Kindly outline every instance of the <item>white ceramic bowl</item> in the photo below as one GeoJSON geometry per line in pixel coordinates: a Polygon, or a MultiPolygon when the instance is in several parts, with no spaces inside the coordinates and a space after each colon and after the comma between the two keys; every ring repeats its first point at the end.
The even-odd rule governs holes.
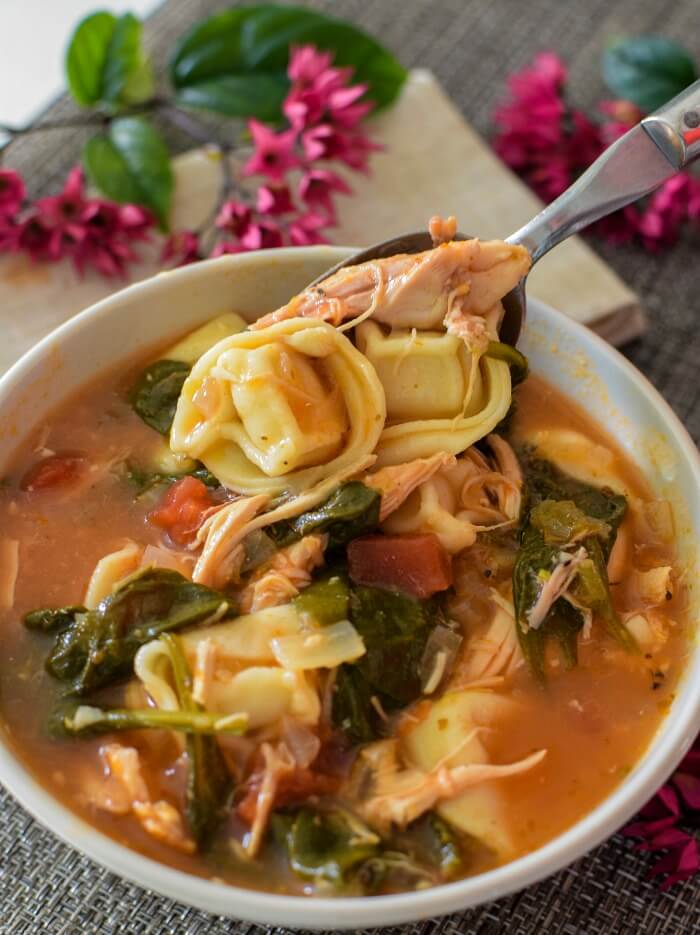
{"type": "MultiPolygon", "coordinates": [[[[443,914],[498,898],[548,876],[594,847],[618,829],[662,784],[689,747],[700,725],[700,653],[695,644],[673,706],[643,758],[615,792],[580,822],[541,849],[507,865],[478,876],[420,892],[367,898],[308,898],[274,895],[221,885],[179,872],[132,852],[94,829],[57,802],[20,764],[6,745],[0,743],[0,780],[33,815],[56,834],[114,872],[142,886],[214,913],[257,922],[297,927],[341,929],[393,924],[443,914]]],[[[280,305],[322,271],[348,254],[345,248],[314,247],[229,256],[167,273],[128,288],[84,311],[37,345],[0,380],[0,471],[25,433],[52,414],[52,409],[82,384],[122,361],[127,361],[225,311],[236,311],[251,319],[280,305]]],[[[640,466],[660,495],[671,499],[676,510],[681,560],[687,568],[694,615],[697,609],[698,553],[700,538],[700,457],[684,428],[655,390],[625,359],[590,332],[533,299],[522,347],[535,371],[583,404],[590,414],[607,427],[640,466]]]]}

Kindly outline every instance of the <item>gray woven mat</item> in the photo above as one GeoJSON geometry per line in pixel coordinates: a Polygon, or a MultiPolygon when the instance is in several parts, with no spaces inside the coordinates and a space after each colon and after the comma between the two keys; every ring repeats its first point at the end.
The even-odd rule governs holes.
{"type": "MultiPolygon", "coordinates": [[[[599,57],[608,37],[629,32],[660,32],[685,42],[700,61],[697,0],[666,3],[659,0],[491,0],[487,3],[462,0],[329,0],[313,4],[359,22],[394,50],[406,65],[432,67],[466,116],[486,133],[494,101],[502,92],[505,75],[544,48],[555,48],[570,64],[573,102],[587,106],[605,96],[599,75],[599,57]]],[[[72,850],[36,824],[6,793],[0,792],[0,934],[5,935],[94,935],[113,932],[122,935],[206,935],[283,932],[211,917],[125,883],[72,850]]],[[[633,852],[631,843],[618,836],[560,874],[521,893],[482,908],[438,920],[384,931],[415,935],[493,935],[504,932],[519,935],[640,932],[670,935],[700,931],[700,880],[686,882],[665,895],[644,879],[649,862],[633,852]]],[[[648,375],[685,422],[696,440],[700,437],[700,335],[698,331],[698,238],[689,236],[669,253],[656,258],[627,248],[600,248],[608,260],[639,292],[650,314],[651,328],[646,337],[625,349],[631,359],[648,375]]],[[[53,188],[79,153],[80,135],[73,132],[47,146],[25,138],[13,151],[12,162],[31,178],[37,191],[53,188]]],[[[156,58],[160,60],[189,22],[231,3],[202,0],[171,0],[149,21],[148,38],[156,58]]],[[[70,105],[61,100],[51,109],[52,116],[70,112],[70,105]]]]}

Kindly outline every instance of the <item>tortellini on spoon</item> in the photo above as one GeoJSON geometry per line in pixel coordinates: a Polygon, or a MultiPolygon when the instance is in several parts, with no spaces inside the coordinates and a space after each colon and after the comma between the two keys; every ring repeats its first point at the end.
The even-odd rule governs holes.
{"type": "Polygon", "coordinates": [[[171,432],[171,449],[201,460],[224,485],[239,493],[295,494],[335,477],[342,478],[365,467],[377,444],[386,419],[385,391],[371,363],[342,333],[321,320],[291,318],[257,331],[246,331],[221,340],[198,360],[183,387],[171,432]]]}

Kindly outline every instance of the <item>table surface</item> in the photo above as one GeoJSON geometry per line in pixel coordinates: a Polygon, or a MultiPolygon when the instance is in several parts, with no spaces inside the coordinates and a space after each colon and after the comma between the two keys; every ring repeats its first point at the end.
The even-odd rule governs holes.
{"type": "MultiPolygon", "coordinates": [[[[524,65],[538,51],[553,48],[570,64],[572,102],[588,107],[606,96],[599,74],[600,53],[609,37],[629,33],[659,33],[682,40],[700,61],[700,37],[695,0],[664,4],[656,0],[588,0],[586,4],[551,0],[490,0],[489,4],[457,0],[329,0],[307,4],[356,21],[382,39],[408,66],[431,67],[468,119],[484,133],[489,133],[489,116],[510,71],[524,65]]],[[[247,935],[284,930],[237,923],[193,910],[126,883],[92,863],[39,826],[5,792],[0,793],[3,820],[0,829],[0,935],[68,935],[106,933],[125,935],[247,935]]],[[[644,878],[650,863],[619,835],[558,874],[525,891],[486,906],[449,917],[386,930],[407,935],[563,933],[649,933],[669,935],[700,930],[700,880],[686,882],[665,893],[644,878]]],[[[697,235],[689,234],[670,252],[654,257],[631,248],[597,246],[605,257],[639,293],[651,319],[648,334],[625,349],[630,359],[647,375],[682,418],[696,441],[700,438],[698,298],[697,235]]],[[[148,21],[147,38],[157,60],[163,60],[176,37],[195,19],[231,4],[206,0],[170,0],[148,21]]],[[[53,188],[80,151],[77,145],[41,149],[23,140],[14,153],[39,189],[53,188]]],[[[53,113],[65,112],[67,105],[59,102],[53,113]]],[[[468,218],[459,220],[469,230],[468,218]]]]}

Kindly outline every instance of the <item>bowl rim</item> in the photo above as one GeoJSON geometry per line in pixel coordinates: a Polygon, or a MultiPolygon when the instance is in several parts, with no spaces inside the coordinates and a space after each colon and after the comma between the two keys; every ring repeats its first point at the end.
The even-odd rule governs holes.
{"type": "MultiPolygon", "coordinates": [[[[502,897],[552,875],[597,846],[629,819],[668,777],[693,742],[700,719],[700,648],[696,645],[693,657],[689,659],[673,707],[658,729],[648,749],[629,776],[586,816],[543,846],[511,862],[481,874],[421,891],[370,897],[309,897],[277,894],[214,882],[170,867],[123,846],[76,815],[38,782],[0,734],[0,782],[44,827],[104,867],[139,886],[206,911],[248,921],[305,928],[355,929],[367,926],[399,924],[458,911],[502,897]]],[[[661,395],[625,357],[590,330],[536,299],[529,299],[529,307],[546,325],[552,321],[570,331],[578,348],[598,363],[602,358],[626,375],[634,389],[663,416],[672,445],[689,466],[694,481],[700,488],[700,454],[682,423],[661,395]]],[[[22,380],[60,342],[110,316],[126,297],[142,293],[144,300],[166,281],[162,274],[120,290],[69,319],[31,348],[0,379],[0,410],[4,393],[22,380]]],[[[168,272],[167,279],[205,278],[212,266],[235,268],[247,254],[226,256],[168,272]]],[[[304,251],[305,256],[347,257],[352,248],[316,246],[278,249],[266,257],[279,265],[304,251]]],[[[267,251],[257,252],[261,262],[267,251]]]]}

